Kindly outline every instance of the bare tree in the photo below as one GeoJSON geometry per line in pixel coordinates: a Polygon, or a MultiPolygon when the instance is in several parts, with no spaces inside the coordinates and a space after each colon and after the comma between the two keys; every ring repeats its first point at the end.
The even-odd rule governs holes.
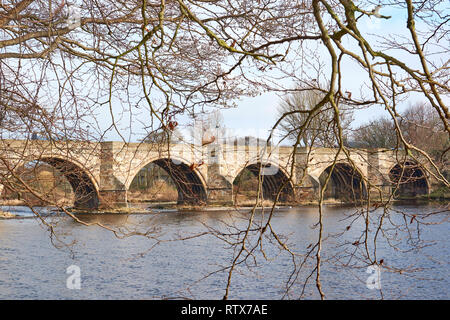
{"type": "Polygon", "coordinates": [[[446,157],[448,158],[448,153],[450,146],[450,140],[447,135],[444,127],[439,116],[429,104],[423,103],[417,103],[408,107],[401,115],[400,125],[406,140],[410,143],[415,145],[426,152],[437,161],[446,157]]]}
{"type": "Polygon", "coordinates": [[[397,144],[397,138],[395,130],[394,125],[390,119],[386,118],[379,118],[381,119],[372,120],[366,124],[362,125],[357,128],[352,132],[351,143],[352,146],[362,148],[395,148],[397,144]]]}
{"type": "MultiPolygon", "coordinates": [[[[120,237],[140,235],[161,243],[152,230],[131,231],[82,220],[63,206],[48,198],[18,173],[17,168],[32,158],[27,148],[6,152],[11,140],[30,140],[34,132],[42,138],[42,150],[34,150],[33,160],[41,160],[66,173],[66,178],[83,200],[95,202],[88,174],[75,165],[39,156],[45,148],[62,148],[69,158],[76,158],[82,148],[113,134],[124,142],[130,142],[138,129],[146,136],[159,131],[172,131],[174,122],[182,115],[197,116],[210,106],[229,107],[242,95],[253,96],[266,90],[284,94],[291,92],[290,85],[295,82],[304,91],[321,93],[305,105],[286,100],[295,107],[284,111],[274,125],[274,130],[284,126],[288,138],[294,142],[288,179],[282,181],[266,219],[257,219],[257,202],[246,218],[246,225],[228,224],[225,232],[205,225],[207,231],[179,240],[206,235],[214,235],[228,244],[233,253],[233,260],[219,271],[228,273],[223,296],[228,299],[235,271],[239,266],[255,266],[256,256],[266,258],[264,245],[274,245],[292,256],[292,266],[286,286],[286,296],[293,296],[292,290],[299,281],[304,288],[294,295],[303,298],[305,286],[313,281],[321,298],[325,298],[321,275],[325,246],[323,202],[326,188],[345,160],[350,168],[348,172],[353,188],[356,175],[368,192],[358,192],[364,204],[351,215],[352,221],[363,221],[364,227],[359,237],[350,242],[341,237],[339,248],[346,256],[346,262],[334,261],[345,268],[358,264],[388,267],[394,272],[405,272],[399,267],[385,265],[376,248],[381,238],[394,239],[394,230],[401,228],[409,232],[413,221],[417,231],[432,214],[416,217],[407,212],[396,212],[390,209],[395,191],[405,181],[402,177],[409,160],[420,165],[426,174],[446,188],[450,187],[449,180],[421,141],[415,142],[417,129],[403,129],[399,106],[413,94],[429,104],[442,136],[447,142],[450,135],[448,102],[449,98],[449,28],[446,1],[369,1],[365,2],[313,0],[300,1],[266,0],[205,0],[101,1],[82,0],[70,5],[65,1],[11,0],[0,4],[0,183],[12,191],[29,192],[49,205],[58,205],[63,212],[79,223],[100,225],[120,237]],[[365,177],[352,158],[353,150],[346,145],[346,107],[361,109],[374,105],[383,106],[397,137],[395,150],[398,163],[392,192],[386,196],[377,184],[365,177]],[[314,146],[336,146],[335,156],[323,179],[318,196],[317,236],[313,243],[300,253],[292,249],[286,236],[280,235],[271,223],[276,205],[290,178],[298,188],[307,177],[314,146]],[[395,34],[378,33],[366,28],[368,20],[387,21],[395,18],[385,15],[388,9],[399,10],[402,30],[395,34]],[[311,147],[304,163],[296,162],[298,148],[307,145],[311,147]],[[389,219],[394,214],[402,214],[405,222],[398,227],[389,219]],[[308,275],[301,280],[299,274],[308,266],[308,275]],[[302,173],[296,178],[293,170],[299,167],[302,173]],[[354,80],[357,73],[362,79],[354,80]]],[[[261,164],[258,171],[258,199],[264,180],[261,164]]],[[[57,227],[41,217],[53,233],[57,227]]],[[[351,224],[335,237],[342,236],[351,228],[351,224]]],[[[448,153],[448,148],[441,152],[440,159],[448,153]]],[[[412,127],[422,126],[420,121],[412,127]]]]}
{"type": "MultiPolygon", "coordinates": [[[[312,110],[323,98],[319,91],[300,91],[285,97],[279,107],[278,111],[280,116],[286,115],[280,125],[282,134],[295,142],[301,131],[301,140],[302,146],[337,147],[337,142],[336,136],[337,130],[334,111],[331,105],[327,104],[323,109],[313,112],[312,110]],[[307,116],[312,113],[314,115],[310,118],[307,116]]],[[[344,106],[339,106],[341,111],[340,115],[340,122],[343,129],[343,137],[346,141],[352,120],[351,110],[346,109],[344,106]]]]}

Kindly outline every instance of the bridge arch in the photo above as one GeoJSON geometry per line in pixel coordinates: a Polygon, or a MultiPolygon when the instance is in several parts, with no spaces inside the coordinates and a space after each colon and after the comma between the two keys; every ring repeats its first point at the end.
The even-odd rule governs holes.
{"type": "Polygon", "coordinates": [[[239,172],[234,179],[233,184],[239,183],[239,180],[243,173],[246,169],[250,171],[255,177],[258,177],[261,171],[262,179],[262,186],[263,198],[275,200],[281,186],[285,184],[284,188],[281,191],[280,196],[278,200],[282,201],[286,201],[294,197],[294,189],[292,181],[289,177],[288,173],[281,168],[275,164],[269,162],[263,163],[259,162],[255,162],[247,165],[241,170],[239,172]]]}
{"type": "Polygon", "coordinates": [[[197,168],[193,168],[191,163],[189,164],[183,159],[171,157],[169,158],[155,158],[143,164],[137,168],[132,175],[132,179],[127,179],[126,188],[128,191],[133,180],[143,168],[152,163],[155,164],[167,172],[175,184],[178,192],[178,203],[181,204],[185,203],[194,204],[202,204],[206,203],[207,197],[207,189],[205,180],[197,168]]]}
{"type": "Polygon", "coordinates": [[[393,191],[395,191],[395,196],[409,196],[424,195],[428,194],[430,189],[428,180],[424,170],[421,166],[414,161],[409,160],[402,163],[398,163],[393,166],[389,171],[389,179],[392,185],[393,191]],[[395,189],[398,183],[397,191],[395,189]]]}
{"type": "Polygon", "coordinates": [[[97,182],[88,169],[76,161],[58,156],[52,156],[44,156],[37,159],[31,159],[28,161],[23,160],[16,166],[15,171],[16,172],[28,164],[33,162],[42,163],[49,165],[61,173],[67,180],[71,186],[75,196],[74,207],[82,209],[94,209],[98,208],[99,202],[99,191],[97,182]]]}
{"type": "MultiPolygon", "coordinates": [[[[324,194],[324,198],[333,198],[337,200],[350,201],[356,201],[360,200],[367,195],[367,191],[365,183],[361,175],[353,166],[346,162],[337,162],[331,174],[331,177],[325,190],[324,194]]],[[[332,164],[323,170],[319,177],[319,182],[320,186],[324,186],[327,177],[332,169],[332,164]]]]}

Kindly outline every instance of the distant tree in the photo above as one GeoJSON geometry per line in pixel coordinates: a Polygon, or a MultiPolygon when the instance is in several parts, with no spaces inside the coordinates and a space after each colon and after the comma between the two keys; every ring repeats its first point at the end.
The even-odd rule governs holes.
{"type": "Polygon", "coordinates": [[[164,130],[154,131],[146,136],[143,140],[143,142],[148,143],[160,144],[175,143],[179,143],[181,138],[181,132],[176,128],[172,129],[174,130],[164,130]]]}
{"type": "MultiPolygon", "coordinates": [[[[284,137],[293,142],[295,142],[300,134],[301,145],[308,146],[314,145],[324,147],[334,147],[338,144],[337,134],[338,128],[335,116],[335,112],[331,105],[327,104],[316,112],[315,111],[307,124],[306,122],[311,112],[315,107],[323,98],[323,94],[319,91],[299,91],[285,97],[278,108],[279,117],[286,115],[280,124],[281,131],[284,137]]],[[[341,107],[339,115],[340,125],[343,130],[343,138],[346,142],[350,129],[350,125],[353,120],[351,111],[343,106],[339,106],[341,107]]]]}
{"type": "Polygon", "coordinates": [[[412,144],[428,153],[431,156],[436,159],[443,158],[449,152],[444,152],[450,148],[450,139],[438,114],[429,104],[423,103],[418,103],[409,106],[401,116],[400,126],[404,137],[407,142],[412,144]]]}
{"type": "MultiPolygon", "coordinates": [[[[417,103],[408,107],[404,112],[400,113],[398,120],[400,130],[406,142],[412,144],[426,152],[431,156],[436,159],[440,158],[450,146],[450,141],[440,118],[433,108],[429,104],[423,103],[417,103]]],[[[397,142],[397,133],[393,120],[387,118],[381,117],[368,123],[360,126],[352,132],[351,139],[351,143],[353,147],[368,148],[403,148],[402,144],[397,142]]]]}
{"type": "Polygon", "coordinates": [[[381,117],[380,118],[373,120],[366,124],[360,126],[352,132],[350,146],[357,148],[394,148],[397,144],[397,137],[395,129],[395,126],[391,120],[387,118],[381,117]]]}

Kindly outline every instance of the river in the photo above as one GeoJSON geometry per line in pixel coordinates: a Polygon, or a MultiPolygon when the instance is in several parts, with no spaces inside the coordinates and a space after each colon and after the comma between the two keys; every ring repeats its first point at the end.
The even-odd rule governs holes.
{"type": "MultiPolygon", "coordinates": [[[[51,215],[44,220],[53,225],[57,237],[51,237],[47,226],[31,215],[30,209],[23,207],[0,207],[25,218],[0,220],[0,299],[150,299],[173,298],[219,299],[223,297],[227,276],[226,271],[213,272],[229,264],[234,257],[229,245],[212,235],[205,235],[182,241],[168,241],[157,244],[156,240],[137,235],[119,239],[112,232],[98,226],[87,226],[77,223],[66,217],[51,215]],[[67,289],[66,282],[68,277],[67,268],[75,264],[80,270],[81,289],[67,289]],[[69,246],[62,246],[58,240],[63,240],[69,246]],[[212,272],[208,278],[201,278],[212,272]]],[[[321,277],[323,289],[327,299],[450,299],[449,235],[449,211],[438,205],[410,205],[394,205],[394,211],[386,218],[387,236],[392,237],[390,244],[380,236],[377,246],[377,259],[384,259],[380,277],[381,290],[367,288],[367,264],[359,259],[363,251],[360,245],[354,244],[364,226],[364,219],[356,219],[344,235],[332,236],[346,229],[353,217],[354,207],[326,206],[324,210],[324,236],[321,277]],[[441,212],[425,218],[427,224],[416,228],[420,216],[437,211],[441,212]],[[400,212],[406,212],[410,215],[406,219],[400,212]]],[[[258,252],[248,268],[242,264],[236,268],[231,283],[229,299],[296,299],[300,297],[303,282],[311,272],[314,260],[307,262],[286,297],[286,283],[294,269],[293,260],[298,266],[304,257],[300,255],[295,258],[277,245],[272,238],[264,241],[265,258],[258,252]]],[[[99,215],[89,214],[79,216],[83,221],[101,223],[124,232],[152,230],[149,235],[158,239],[171,240],[204,232],[207,226],[224,231],[235,231],[230,226],[244,227],[249,214],[220,210],[189,212],[162,211],[132,215],[108,214],[99,215]]],[[[318,229],[314,227],[318,220],[318,209],[313,207],[278,208],[272,220],[272,227],[277,233],[288,237],[287,244],[293,251],[304,254],[310,244],[317,240],[318,229]]],[[[313,277],[306,286],[303,299],[319,299],[313,277]]],[[[256,212],[255,221],[265,221],[268,213],[256,212]]],[[[375,222],[382,215],[379,209],[372,214],[375,222]]],[[[48,209],[39,208],[40,212],[49,213],[48,209]]],[[[371,227],[371,237],[377,230],[371,227]]]]}

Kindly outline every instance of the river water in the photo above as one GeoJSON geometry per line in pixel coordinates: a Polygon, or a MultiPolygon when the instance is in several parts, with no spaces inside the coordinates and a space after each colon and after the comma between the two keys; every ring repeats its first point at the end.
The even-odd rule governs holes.
{"type": "MultiPolygon", "coordinates": [[[[228,273],[219,269],[230,264],[235,254],[229,244],[209,233],[186,240],[169,241],[202,233],[213,227],[223,232],[236,232],[232,226],[242,227],[246,225],[248,216],[245,209],[241,212],[215,210],[191,212],[164,211],[130,215],[108,214],[79,216],[85,222],[97,222],[119,231],[118,235],[132,231],[149,231],[148,236],[136,235],[120,239],[110,231],[95,225],[85,226],[65,217],[51,215],[43,220],[53,226],[55,235],[51,236],[47,226],[35,218],[0,220],[0,299],[149,299],[172,298],[219,299],[223,297],[228,273]],[[81,289],[67,289],[66,282],[68,277],[67,268],[73,264],[80,268],[81,289]],[[158,244],[155,239],[165,240],[158,244]]],[[[364,219],[351,216],[357,210],[350,207],[328,206],[324,208],[324,237],[322,257],[321,283],[327,299],[450,299],[449,254],[449,211],[438,205],[396,205],[384,219],[386,233],[377,240],[377,260],[384,260],[380,275],[381,290],[367,288],[367,264],[362,258],[364,246],[354,244],[364,227],[364,219]],[[335,235],[346,229],[351,223],[351,228],[341,235],[335,235]],[[426,222],[417,229],[417,221],[426,222]],[[423,216],[438,211],[423,220],[423,216]],[[406,218],[401,212],[409,214],[406,218]]],[[[254,260],[248,259],[248,266],[240,265],[236,269],[231,282],[229,298],[244,299],[319,298],[313,276],[304,288],[302,297],[303,283],[313,269],[315,260],[307,260],[286,296],[286,283],[304,258],[310,244],[317,241],[318,229],[314,227],[318,220],[318,209],[313,207],[277,208],[271,224],[277,234],[287,237],[286,243],[291,250],[299,254],[294,258],[270,238],[263,240],[265,257],[257,251],[254,260]]],[[[33,215],[27,207],[1,207],[24,217],[33,215]]],[[[267,220],[267,212],[256,212],[255,222],[267,220]]],[[[381,216],[381,210],[371,213],[371,218],[375,223],[381,216]]],[[[376,226],[369,226],[370,238],[375,234],[376,226]]],[[[48,209],[41,208],[39,212],[48,213],[48,209]]]]}

